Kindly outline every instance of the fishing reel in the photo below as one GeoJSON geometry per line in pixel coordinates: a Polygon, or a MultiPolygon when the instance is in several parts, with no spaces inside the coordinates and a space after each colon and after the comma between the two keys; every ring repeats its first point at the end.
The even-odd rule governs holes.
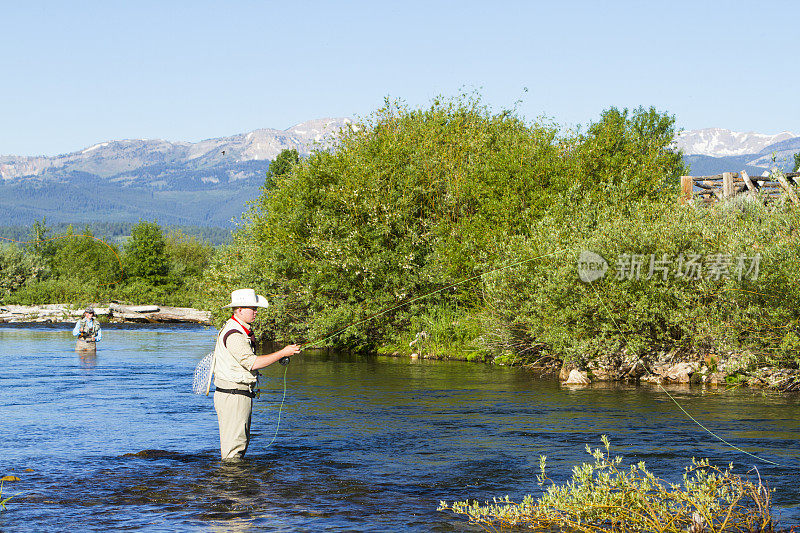
{"type": "Polygon", "coordinates": [[[283,366],[285,366],[289,364],[291,357],[292,356],[285,356],[281,358],[280,358],[278,362],[283,366]]]}

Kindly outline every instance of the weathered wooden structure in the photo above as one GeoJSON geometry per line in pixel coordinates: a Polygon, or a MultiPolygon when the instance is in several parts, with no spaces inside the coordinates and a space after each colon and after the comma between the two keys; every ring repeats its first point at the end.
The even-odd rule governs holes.
{"type": "Polygon", "coordinates": [[[800,172],[783,173],[774,170],[770,173],[766,172],[760,176],[752,177],[743,170],[739,172],[728,172],[713,176],[681,176],[681,202],[685,203],[696,199],[706,202],[713,202],[733,197],[739,194],[746,193],[754,194],[761,192],[766,200],[777,200],[785,196],[795,204],[800,203],[795,187],[800,184],[800,172]]]}

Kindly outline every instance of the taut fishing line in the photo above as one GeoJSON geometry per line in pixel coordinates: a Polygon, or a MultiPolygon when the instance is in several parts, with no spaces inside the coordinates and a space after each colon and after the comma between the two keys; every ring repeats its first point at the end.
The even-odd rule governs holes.
{"type": "MultiPolygon", "coordinates": [[[[714,432],[699,421],[687,411],[680,404],[663,386],[658,380],[657,385],[687,417],[706,432],[721,442],[733,449],[763,462],[778,466],[784,466],[776,462],[760,457],[741,448],[729,442],[714,432]]],[[[598,299],[605,308],[618,331],[623,335],[625,335],[617,323],[605,301],[600,295],[593,282],[589,281],[589,284],[595,292],[598,299]]],[[[641,356],[637,356],[634,367],[641,363],[646,372],[651,376],[653,376],[652,372],[641,361],[641,356]]]]}

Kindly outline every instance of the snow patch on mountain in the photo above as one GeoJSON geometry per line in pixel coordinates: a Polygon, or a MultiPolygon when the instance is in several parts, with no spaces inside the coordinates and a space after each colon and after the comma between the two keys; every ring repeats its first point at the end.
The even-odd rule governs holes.
{"type": "Polygon", "coordinates": [[[109,142],[106,142],[97,144],[85,149],[80,153],[87,153],[103,147],[108,146],[109,142]]]}
{"type": "Polygon", "coordinates": [[[759,153],[770,145],[797,137],[794,133],[786,131],[772,135],[763,134],[752,132],[737,132],[720,128],[709,128],[705,129],[685,131],[676,137],[676,146],[688,155],[703,155],[717,157],[738,156],[759,153]]]}
{"type": "Polygon", "coordinates": [[[300,123],[286,130],[264,129],[227,137],[209,139],[194,143],[157,140],[125,140],[101,142],[77,152],[51,157],[0,156],[0,178],[6,181],[18,178],[40,176],[46,172],[66,175],[71,172],[85,172],[101,177],[109,178],[123,172],[128,173],[136,169],[151,167],[155,165],[174,165],[187,164],[194,168],[227,168],[234,164],[252,161],[272,161],[283,149],[296,149],[303,157],[315,150],[328,148],[329,142],[342,128],[353,123],[349,118],[324,118],[300,123]]]}

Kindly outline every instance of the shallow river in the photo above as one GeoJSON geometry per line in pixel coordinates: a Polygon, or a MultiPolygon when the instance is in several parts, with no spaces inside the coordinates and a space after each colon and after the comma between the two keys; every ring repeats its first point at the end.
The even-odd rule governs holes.
{"type": "Polygon", "coordinates": [[[599,446],[603,433],[611,439],[613,450],[633,462],[643,460],[659,475],[676,482],[693,455],[723,466],[732,461],[741,473],[754,465],[775,490],[776,513],[785,527],[800,523],[800,397],[740,390],[670,389],[684,408],[721,437],[751,453],[783,465],[774,466],[743,455],[711,437],[680,412],[666,395],[654,388],[621,386],[564,387],[553,381],[536,379],[524,370],[474,364],[305,354],[294,359],[285,375],[288,392],[274,445],[267,446],[275,433],[285,367],[267,367],[262,378],[263,395],[256,400],[253,417],[254,437],[245,463],[225,466],[218,461],[218,432],[211,398],[190,393],[193,366],[213,347],[215,330],[193,327],[106,327],[95,358],[79,358],[66,328],[40,327],[0,327],[0,475],[17,475],[21,481],[3,484],[3,496],[16,495],[0,515],[0,531],[136,530],[155,531],[473,531],[460,517],[435,511],[440,500],[509,496],[513,499],[541,491],[536,482],[540,454],[547,454],[550,478],[563,482],[573,465],[586,459],[585,445],[599,446]]]}

